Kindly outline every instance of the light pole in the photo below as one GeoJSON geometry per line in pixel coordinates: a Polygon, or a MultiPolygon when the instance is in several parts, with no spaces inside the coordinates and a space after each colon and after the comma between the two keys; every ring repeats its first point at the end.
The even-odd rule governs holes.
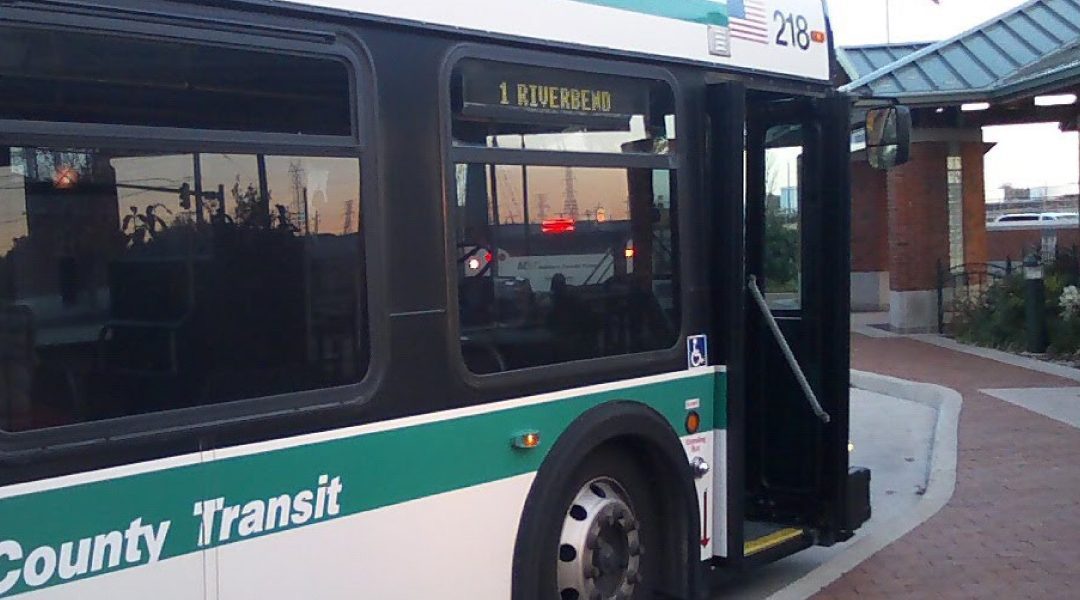
{"type": "Polygon", "coordinates": [[[1041,258],[1037,253],[1033,252],[1024,259],[1025,295],[1026,346],[1028,353],[1041,354],[1046,352],[1048,346],[1046,321],[1044,271],[1041,258]]]}
{"type": "Polygon", "coordinates": [[[886,40],[887,44],[891,44],[891,7],[890,0],[885,0],[885,12],[886,34],[886,40]]]}

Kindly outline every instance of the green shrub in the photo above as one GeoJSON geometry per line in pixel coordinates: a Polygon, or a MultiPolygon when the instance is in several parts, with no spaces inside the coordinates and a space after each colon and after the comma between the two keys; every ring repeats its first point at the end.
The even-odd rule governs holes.
{"type": "Polygon", "coordinates": [[[1048,352],[1053,355],[1067,357],[1073,357],[1080,353],[1080,318],[1065,318],[1057,317],[1048,323],[1050,344],[1048,352]]]}
{"type": "MultiPolygon", "coordinates": [[[[953,304],[954,316],[948,332],[961,341],[978,345],[1013,351],[1023,350],[1026,345],[1026,331],[1025,280],[1021,271],[1011,274],[994,283],[980,296],[956,299],[953,304]]],[[[1044,308],[1050,345],[1047,352],[1053,355],[1073,357],[1080,354],[1080,315],[1064,315],[1061,300],[1065,287],[1078,285],[1076,265],[1059,259],[1058,263],[1046,266],[1044,282],[1046,294],[1044,308]]],[[[1076,260],[1070,256],[1067,260],[1076,260]]]]}
{"type": "Polygon", "coordinates": [[[1075,356],[1080,353],[1080,292],[1075,285],[1067,285],[1059,297],[1058,309],[1055,313],[1055,318],[1049,323],[1050,345],[1049,351],[1054,354],[1061,355],[1075,356]]]}
{"type": "Polygon", "coordinates": [[[1014,273],[991,285],[987,291],[980,296],[969,298],[961,298],[954,301],[954,316],[949,329],[956,338],[966,342],[978,345],[1011,350],[1022,348],[1024,343],[1025,303],[1024,305],[1024,281],[1022,275],[1014,273]]]}
{"type": "Polygon", "coordinates": [[[766,211],[765,240],[765,276],[769,292],[797,292],[800,257],[800,232],[798,226],[798,215],[782,213],[778,208],[768,207],[766,211]]]}

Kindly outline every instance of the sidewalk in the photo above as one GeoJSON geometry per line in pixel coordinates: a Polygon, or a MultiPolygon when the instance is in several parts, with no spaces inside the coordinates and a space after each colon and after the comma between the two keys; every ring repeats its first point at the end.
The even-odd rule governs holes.
{"type": "Polygon", "coordinates": [[[853,368],[950,387],[963,394],[964,404],[960,419],[956,492],[942,511],[820,592],[815,598],[1017,598],[1060,599],[1080,597],[1080,429],[988,395],[980,390],[1031,388],[1076,388],[1077,382],[902,337],[874,338],[853,334],[853,368]]]}
{"type": "MultiPolygon", "coordinates": [[[[829,547],[813,547],[724,582],[711,591],[714,600],[803,600],[836,576],[821,575],[823,570],[853,552],[853,566],[868,555],[853,551],[853,547],[876,532],[889,529],[881,536],[890,541],[900,536],[891,533],[894,524],[909,521],[928,500],[919,492],[927,487],[940,411],[925,403],[856,388],[851,390],[851,463],[872,469],[871,496],[875,519],[857,532],[851,541],[829,547]]],[[[855,376],[860,383],[867,383],[867,376],[855,376]]]]}

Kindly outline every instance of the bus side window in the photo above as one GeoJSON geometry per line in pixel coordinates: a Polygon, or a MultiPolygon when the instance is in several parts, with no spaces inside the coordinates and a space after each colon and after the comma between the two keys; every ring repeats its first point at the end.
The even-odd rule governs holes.
{"type": "Polygon", "coordinates": [[[13,142],[0,150],[0,431],[19,432],[355,384],[366,373],[368,352],[362,260],[360,178],[349,69],[336,58],[188,42],[2,25],[0,31],[7,60],[0,60],[0,120],[63,123],[68,137],[52,146],[13,142]],[[255,144],[267,134],[277,135],[276,149],[330,135],[347,149],[319,156],[259,153],[255,144]],[[80,135],[91,125],[140,140],[136,151],[121,141],[89,143],[80,135]],[[145,131],[150,128],[184,129],[183,151],[145,131]],[[225,129],[241,151],[227,152],[219,134],[225,129]],[[290,93],[281,93],[280,81],[290,81],[290,93]]]}
{"type": "Polygon", "coordinates": [[[677,271],[675,121],[673,89],[663,81],[465,58],[456,68],[450,85],[454,112],[452,157],[468,154],[454,164],[456,263],[462,354],[468,369],[480,374],[667,349],[675,345],[680,329],[677,271]],[[606,166],[595,166],[601,154],[606,166]]]}

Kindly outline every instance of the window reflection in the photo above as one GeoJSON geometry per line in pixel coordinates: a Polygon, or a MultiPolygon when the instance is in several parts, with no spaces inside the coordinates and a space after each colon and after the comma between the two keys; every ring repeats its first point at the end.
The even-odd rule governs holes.
{"type": "Polygon", "coordinates": [[[359,168],[357,159],[263,156],[231,154],[157,154],[86,149],[31,148],[0,149],[0,332],[0,430],[17,431],[345,384],[359,380],[366,358],[361,290],[359,168]]]}
{"type": "Polygon", "coordinates": [[[670,86],[659,80],[492,61],[464,60],[457,65],[451,86],[457,205],[451,216],[456,229],[460,335],[464,360],[471,372],[484,374],[582,360],[668,349],[675,344],[679,331],[673,156],[676,152],[674,96],[670,86]],[[577,166],[572,153],[606,154],[608,168],[577,166]],[[540,166],[535,153],[550,152],[562,166],[540,166]]]}
{"type": "Polygon", "coordinates": [[[671,180],[667,170],[462,164],[457,166],[459,305],[465,358],[471,370],[481,373],[667,348],[676,342],[679,318],[674,286],[675,250],[671,180]]]}

